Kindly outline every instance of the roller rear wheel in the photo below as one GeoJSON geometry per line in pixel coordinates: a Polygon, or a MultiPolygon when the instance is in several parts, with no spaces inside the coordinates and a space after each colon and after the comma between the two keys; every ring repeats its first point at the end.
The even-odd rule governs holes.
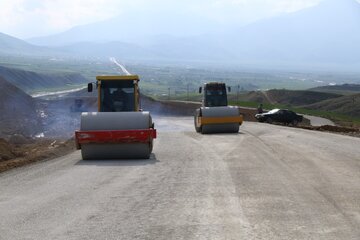
{"type": "Polygon", "coordinates": [[[194,126],[197,133],[200,133],[201,131],[201,126],[197,126],[197,121],[199,116],[200,118],[200,109],[197,109],[195,113],[194,120],[194,126]]]}

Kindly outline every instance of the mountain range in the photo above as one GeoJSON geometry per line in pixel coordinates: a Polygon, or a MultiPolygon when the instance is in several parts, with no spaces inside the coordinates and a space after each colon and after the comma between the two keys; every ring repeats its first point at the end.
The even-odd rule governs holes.
{"type": "Polygon", "coordinates": [[[13,54],[20,55],[24,53],[33,54],[40,54],[46,52],[48,49],[44,47],[36,46],[26,42],[26,41],[21,40],[3,33],[0,33],[0,54],[13,54]]]}
{"type": "Polygon", "coordinates": [[[237,27],[233,26],[225,28],[219,25],[207,23],[195,16],[190,17],[175,13],[171,14],[143,13],[150,17],[148,22],[141,22],[131,14],[101,22],[76,27],[60,34],[44,37],[29,39],[29,43],[0,34],[0,43],[4,42],[8,45],[0,44],[0,53],[23,52],[31,54],[65,54],[92,57],[106,57],[113,56],[123,60],[148,60],[208,62],[238,65],[247,64],[259,66],[271,66],[312,68],[321,67],[358,70],[360,66],[360,6],[357,0],[324,0],[318,5],[295,12],[276,17],[261,20],[246,26],[237,27]]]}

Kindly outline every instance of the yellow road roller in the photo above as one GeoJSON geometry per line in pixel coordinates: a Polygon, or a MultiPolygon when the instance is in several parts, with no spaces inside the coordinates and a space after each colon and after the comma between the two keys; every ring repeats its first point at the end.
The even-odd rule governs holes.
{"type": "Polygon", "coordinates": [[[239,128],[243,121],[243,117],[240,112],[238,107],[228,106],[227,91],[231,91],[230,87],[227,88],[225,83],[214,82],[210,82],[199,88],[199,93],[203,92],[202,107],[196,110],[194,118],[195,131],[203,134],[214,133],[237,133],[239,130],[239,128]]]}
{"type": "MultiPolygon", "coordinates": [[[[149,112],[140,110],[140,94],[138,85],[140,81],[138,75],[128,75],[126,76],[97,76],[95,85],[98,93],[98,112],[82,112],[81,117],[80,130],[75,132],[76,147],[81,150],[83,160],[94,159],[149,159],[153,146],[153,141],[156,137],[156,130],[149,112]]],[[[92,92],[94,84],[89,82],[88,87],[88,92],[92,92]]]]}

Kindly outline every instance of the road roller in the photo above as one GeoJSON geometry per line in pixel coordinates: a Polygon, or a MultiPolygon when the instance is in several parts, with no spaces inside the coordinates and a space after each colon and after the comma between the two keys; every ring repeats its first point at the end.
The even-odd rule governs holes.
{"type": "Polygon", "coordinates": [[[240,112],[238,107],[232,106],[228,106],[227,91],[230,92],[231,88],[229,87],[227,88],[225,83],[214,82],[210,82],[199,88],[199,93],[203,93],[202,103],[202,107],[196,110],[194,118],[195,131],[203,134],[214,133],[237,133],[239,130],[239,128],[243,121],[243,117],[240,112]]]}
{"type": "Polygon", "coordinates": [[[97,76],[95,83],[88,83],[88,92],[92,92],[95,85],[98,93],[98,112],[83,112],[81,115],[80,130],[75,132],[76,147],[81,150],[83,160],[94,159],[149,159],[153,146],[153,141],[156,137],[156,131],[150,113],[140,109],[139,77],[136,75],[129,75],[125,76],[97,76]]]}

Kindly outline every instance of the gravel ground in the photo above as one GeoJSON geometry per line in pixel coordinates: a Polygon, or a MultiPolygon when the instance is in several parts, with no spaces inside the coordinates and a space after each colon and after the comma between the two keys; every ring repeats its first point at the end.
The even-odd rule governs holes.
{"type": "Polygon", "coordinates": [[[225,134],[201,135],[194,132],[192,117],[154,117],[159,132],[151,160],[81,161],[79,150],[51,161],[43,162],[16,169],[0,174],[0,239],[187,239],[360,239],[360,139],[334,134],[280,126],[245,122],[239,134],[225,134]]]}

